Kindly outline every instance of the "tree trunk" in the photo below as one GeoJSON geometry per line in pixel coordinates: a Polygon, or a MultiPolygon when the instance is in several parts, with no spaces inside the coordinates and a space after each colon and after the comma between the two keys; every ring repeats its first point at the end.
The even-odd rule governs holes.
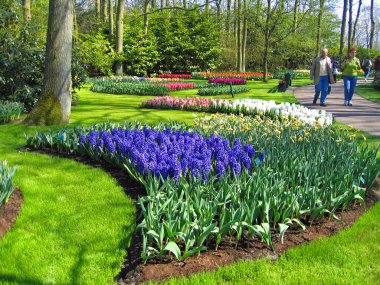
{"type": "Polygon", "coordinates": [[[160,7],[161,9],[164,8],[164,0],[160,0],[160,7]]]}
{"type": "Polygon", "coordinates": [[[341,25],[340,40],[340,44],[339,55],[341,56],[343,55],[344,45],[344,40],[346,27],[347,13],[347,6],[348,0],[343,0],[343,4],[342,19],[341,25]]]}
{"type": "Polygon", "coordinates": [[[358,21],[360,14],[362,2],[362,0],[359,0],[357,13],[353,28],[352,40],[353,44],[356,38],[356,30],[358,21]]]}
{"type": "MultiPolygon", "coordinates": [[[[124,6],[124,0],[120,0],[118,1],[117,12],[117,19],[116,28],[117,32],[116,47],[116,51],[120,57],[121,55],[122,57],[123,47],[123,26],[124,6]]],[[[116,75],[121,75],[123,74],[123,70],[122,61],[119,59],[115,64],[115,71],[116,75]]]]}
{"type": "Polygon", "coordinates": [[[108,0],[101,0],[101,13],[102,19],[104,24],[107,24],[108,15],[107,11],[107,7],[108,5],[107,4],[108,0]]]}
{"type": "Polygon", "coordinates": [[[268,64],[269,44],[269,23],[271,15],[271,0],[267,0],[267,7],[266,18],[264,36],[264,74],[263,78],[264,82],[268,82],[268,64]]]}
{"type": "Polygon", "coordinates": [[[30,124],[49,125],[63,123],[69,123],[71,108],[71,67],[72,45],[73,19],[73,0],[50,0],[49,5],[49,13],[47,37],[43,90],[42,94],[38,101],[36,106],[25,120],[30,124]]]}
{"type": "Polygon", "coordinates": [[[113,41],[114,33],[114,25],[113,8],[113,0],[108,0],[109,8],[109,39],[111,43],[113,41]]]}
{"type": "Polygon", "coordinates": [[[30,1],[31,0],[23,0],[23,8],[24,20],[26,21],[30,21],[31,19],[30,1]]]}
{"type": "Polygon", "coordinates": [[[374,12],[374,0],[371,0],[370,13],[370,23],[371,21],[370,31],[369,48],[371,49],[373,48],[374,38],[375,31],[375,27],[374,12]]]}
{"type": "Polygon", "coordinates": [[[320,4],[318,16],[317,30],[316,45],[316,55],[318,55],[320,51],[321,31],[322,21],[324,10],[324,8],[325,0],[320,0],[320,4]]]}
{"type": "Polygon", "coordinates": [[[226,29],[228,35],[230,33],[231,23],[231,0],[227,0],[227,8],[226,25],[226,29]]]}
{"type": "Polygon", "coordinates": [[[205,11],[208,12],[209,10],[210,0],[206,0],[205,5],[205,11]]]}
{"type": "Polygon", "coordinates": [[[241,0],[237,0],[237,9],[236,26],[237,26],[236,30],[237,46],[236,45],[237,53],[237,60],[236,64],[237,68],[237,72],[241,72],[241,67],[242,58],[241,49],[241,0]]]}
{"type": "Polygon", "coordinates": [[[246,50],[247,32],[247,0],[243,0],[243,18],[242,37],[242,64],[241,68],[242,72],[245,72],[246,66],[246,50]]]}
{"type": "Polygon", "coordinates": [[[95,0],[96,14],[97,18],[100,18],[101,12],[101,1],[99,0],[95,0]]]}
{"type": "Polygon", "coordinates": [[[293,13],[293,32],[295,33],[296,31],[298,19],[298,14],[299,4],[299,0],[295,0],[294,8],[293,13]]]}
{"type": "Polygon", "coordinates": [[[148,16],[149,8],[149,0],[144,0],[144,36],[146,37],[148,33],[148,28],[149,20],[148,16]]]}
{"type": "Polygon", "coordinates": [[[353,0],[348,0],[349,6],[348,24],[348,37],[347,42],[348,44],[347,55],[349,55],[349,51],[352,45],[352,16],[353,0]]]}

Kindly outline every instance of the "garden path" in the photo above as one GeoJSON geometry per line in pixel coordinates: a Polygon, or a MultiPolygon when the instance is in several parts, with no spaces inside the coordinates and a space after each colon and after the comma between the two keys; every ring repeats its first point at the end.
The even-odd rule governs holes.
{"type": "MultiPolygon", "coordinates": [[[[343,123],[347,125],[351,125],[355,128],[380,137],[380,104],[368,100],[355,94],[352,102],[354,106],[344,106],[344,90],[343,81],[341,80],[334,84],[333,83],[331,92],[327,98],[327,106],[325,107],[320,106],[318,101],[317,105],[313,105],[312,103],[314,95],[314,85],[305,86],[293,89],[294,94],[299,103],[311,109],[322,109],[332,113],[336,121],[343,123]]],[[[358,80],[358,84],[367,84],[362,80],[358,80]]]]}

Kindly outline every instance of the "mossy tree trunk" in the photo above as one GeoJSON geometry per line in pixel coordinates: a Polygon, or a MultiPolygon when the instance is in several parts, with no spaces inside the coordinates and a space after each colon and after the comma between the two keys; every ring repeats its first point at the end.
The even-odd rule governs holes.
{"type": "Polygon", "coordinates": [[[49,5],[49,15],[47,37],[43,90],[42,94],[38,101],[36,106],[26,119],[27,123],[41,125],[49,125],[69,122],[71,107],[71,67],[72,45],[73,21],[73,0],[50,0],[49,5]]]}

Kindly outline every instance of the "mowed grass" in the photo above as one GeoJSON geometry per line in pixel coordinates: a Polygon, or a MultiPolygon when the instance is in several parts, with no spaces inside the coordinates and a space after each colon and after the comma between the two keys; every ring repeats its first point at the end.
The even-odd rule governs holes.
{"type": "Polygon", "coordinates": [[[359,85],[356,88],[356,93],[361,96],[376,103],[379,103],[380,105],[380,91],[374,89],[374,84],[372,83],[367,83],[359,85]]]}
{"type": "MultiPolygon", "coordinates": [[[[47,130],[47,127],[30,127],[17,123],[0,126],[0,160],[7,159],[11,165],[17,165],[18,169],[14,183],[21,188],[25,199],[15,225],[0,241],[0,284],[106,284],[115,283],[114,276],[119,273],[130,237],[135,227],[135,208],[133,202],[124,194],[123,190],[112,177],[100,169],[87,166],[72,160],[17,150],[25,144],[24,133],[32,134],[36,130],[47,130]]],[[[379,230],[376,216],[379,216],[380,206],[376,205],[352,228],[332,238],[328,238],[291,250],[279,260],[273,263],[266,260],[239,263],[224,267],[218,271],[194,276],[189,279],[171,279],[170,284],[250,284],[255,283],[274,284],[358,284],[356,280],[361,280],[360,284],[370,284],[380,278],[380,270],[377,260],[380,253],[379,230]]],[[[142,101],[153,97],[145,96],[113,95],[92,92],[86,87],[79,92],[79,105],[72,109],[70,126],[91,124],[110,120],[118,122],[138,120],[153,123],[158,121],[177,120],[193,124],[193,112],[143,109],[139,107],[142,101]]],[[[268,83],[252,82],[252,90],[247,94],[239,94],[238,98],[252,97],[271,99],[281,102],[286,101],[297,102],[292,93],[267,93],[276,86],[279,80],[273,80],[268,83]]],[[[174,93],[180,96],[194,96],[196,92],[186,95],[187,90],[174,93]]],[[[380,142],[379,138],[374,137],[372,143],[380,142]]],[[[306,84],[307,80],[301,80],[300,84],[306,84]]]]}

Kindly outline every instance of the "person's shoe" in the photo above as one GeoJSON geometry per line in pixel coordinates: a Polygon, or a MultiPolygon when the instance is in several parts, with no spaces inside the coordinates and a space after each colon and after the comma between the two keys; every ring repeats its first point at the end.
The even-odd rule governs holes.
{"type": "Polygon", "coordinates": [[[348,106],[353,106],[351,101],[348,101],[348,106]]]}
{"type": "Polygon", "coordinates": [[[344,106],[348,106],[348,101],[344,101],[344,106]]]}
{"type": "Polygon", "coordinates": [[[318,101],[314,99],[313,101],[313,105],[316,105],[317,102],[318,101]]]}
{"type": "Polygon", "coordinates": [[[367,79],[365,79],[365,82],[367,82],[367,79]]]}
{"type": "Polygon", "coordinates": [[[328,105],[325,103],[321,103],[320,106],[326,107],[328,105]]]}

